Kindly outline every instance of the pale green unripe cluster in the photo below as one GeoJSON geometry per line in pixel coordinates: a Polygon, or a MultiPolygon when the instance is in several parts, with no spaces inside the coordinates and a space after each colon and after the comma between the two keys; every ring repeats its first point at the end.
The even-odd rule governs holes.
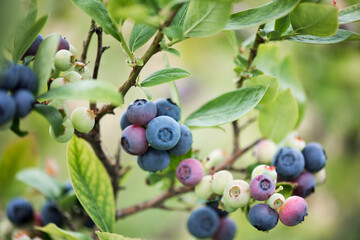
{"type": "Polygon", "coordinates": [[[234,208],[230,206],[227,203],[224,198],[224,195],[219,202],[219,205],[222,210],[231,213],[229,212],[234,212],[239,208],[234,208]]]}
{"type": "Polygon", "coordinates": [[[300,151],[302,151],[304,147],[305,149],[306,143],[301,137],[297,136],[293,136],[291,137],[286,141],[285,146],[297,149],[300,151]]]}
{"type": "Polygon", "coordinates": [[[222,149],[214,149],[209,155],[207,159],[207,161],[205,165],[205,168],[210,169],[218,165],[224,161],[226,160],[226,152],[222,149]]]}
{"type": "Polygon", "coordinates": [[[63,121],[64,121],[69,118],[69,110],[67,106],[63,101],[56,99],[53,100],[47,105],[53,107],[59,110],[59,111],[63,116],[63,121]]]}
{"type": "Polygon", "coordinates": [[[55,54],[55,66],[58,70],[62,71],[66,71],[70,69],[71,67],[75,62],[75,57],[70,51],[62,49],[55,54]]]}
{"type": "Polygon", "coordinates": [[[72,122],[68,119],[63,122],[63,126],[64,130],[63,131],[60,135],[56,136],[51,126],[50,125],[49,132],[49,133],[52,138],[58,142],[63,143],[65,143],[69,141],[72,137],[74,133],[74,128],[72,122]]]}
{"type": "Polygon", "coordinates": [[[266,140],[262,140],[256,144],[254,152],[255,158],[260,162],[271,162],[278,149],[277,145],[272,141],[268,139],[264,139],[266,140]]]}
{"type": "Polygon", "coordinates": [[[95,124],[95,116],[93,111],[88,109],[88,108],[83,107],[79,107],[75,109],[74,109],[71,115],[71,121],[73,124],[75,129],[80,132],[85,133],[86,133],[92,130],[95,124]]]}
{"type": "Polygon", "coordinates": [[[67,82],[76,82],[82,80],[83,78],[78,72],[74,71],[69,71],[65,73],[64,77],[64,81],[67,82]]]}
{"type": "Polygon", "coordinates": [[[233,176],[232,175],[229,171],[223,170],[222,170],[215,173],[212,178],[211,187],[214,193],[219,194],[219,195],[223,194],[225,188],[228,183],[233,180],[233,176]]]}
{"type": "Polygon", "coordinates": [[[199,184],[196,185],[195,190],[195,194],[200,198],[206,200],[210,197],[213,192],[212,190],[211,183],[211,179],[212,179],[211,175],[207,175],[203,177],[199,184]]]}
{"type": "Polygon", "coordinates": [[[74,71],[78,72],[82,77],[84,80],[88,80],[92,78],[91,72],[88,66],[85,64],[81,62],[76,62],[74,67],[74,71]]]}
{"type": "Polygon", "coordinates": [[[231,180],[227,185],[224,190],[223,195],[225,203],[229,205],[230,207],[235,208],[239,208],[243,207],[249,203],[251,196],[250,197],[249,185],[246,181],[242,180],[231,180]]]}

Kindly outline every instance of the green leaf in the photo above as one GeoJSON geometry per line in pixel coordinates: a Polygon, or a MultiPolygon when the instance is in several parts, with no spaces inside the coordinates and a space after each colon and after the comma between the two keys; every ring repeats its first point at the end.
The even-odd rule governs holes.
{"type": "Polygon", "coordinates": [[[260,104],[271,102],[275,99],[278,93],[279,87],[279,83],[278,78],[267,75],[259,75],[261,76],[254,77],[249,79],[245,81],[245,86],[256,86],[261,85],[266,86],[268,87],[266,92],[262,99],[261,98],[260,104]]]}
{"type": "Polygon", "coordinates": [[[259,129],[262,135],[262,137],[271,139],[277,143],[281,141],[289,132],[293,130],[298,119],[298,105],[295,98],[292,94],[290,88],[279,93],[275,101],[268,104],[263,105],[260,111],[258,119],[259,129]]]}
{"type": "Polygon", "coordinates": [[[68,145],[67,152],[67,160],[70,178],[76,195],[82,205],[95,224],[103,231],[112,231],[115,220],[115,204],[112,186],[107,172],[102,164],[96,156],[91,147],[84,140],[74,136],[68,145]]]}
{"type": "Polygon", "coordinates": [[[183,69],[177,68],[167,68],[155,72],[150,75],[143,80],[140,84],[143,87],[149,87],[173,81],[178,79],[190,77],[190,73],[187,71],[183,69]]]}
{"type": "Polygon", "coordinates": [[[135,4],[137,5],[132,5],[116,9],[113,14],[118,18],[126,19],[129,18],[133,20],[137,23],[144,23],[150,25],[156,26],[156,27],[160,26],[161,22],[161,20],[159,16],[153,16],[150,10],[147,6],[140,4],[135,4]]]}
{"type": "Polygon", "coordinates": [[[338,29],[336,33],[336,34],[333,35],[328,37],[323,37],[308,35],[299,35],[287,38],[285,39],[292,41],[304,43],[317,44],[333,44],[342,42],[347,41],[360,41],[360,34],[346,30],[338,29]]]}
{"type": "Polygon", "coordinates": [[[358,21],[360,21],[360,4],[356,4],[341,10],[339,13],[339,24],[343,24],[358,21]]]}
{"type": "Polygon", "coordinates": [[[115,234],[114,233],[102,232],[96,231],[96,233],[98,236],[100,240],[141,240],[137,238],[131,238],[125,237],[121,235],[115,234]]]}
{"type": "Polygon", "coordinates": [[[290,15],[291,23],[294,31],[301,34],[307,34],[317,36],[330,36],[336,33],[338,26],[338,9],[335,7],[330,5],[311,3],[300,3],[297,7],[290,15]]]}
{"type": "Polygon", "coordinates": [[[15,44],[13,54],[13,61],[15,62],[19,61],[30,46],[32,43],[36,38],[41,30],[44,26],[47,21],[48,17],[49,16],[43,16],[34,24],[23,32],[23,33],[19,38],[15,40],[15,44]]]}
{"type": "Polygon", "coordinates": [[[17,27],[16,29],[15,38],[15,46],[18,45],[18,41],[20,37],[21,38],[25,31],[33,25],[35,24],[38,13],[37,4],[37,0],[31,0],[29,10],[26,16],[20,23],[17,27]]]}
{"type": "Polygon", "coordinates": [[[68,231],[58,228],[55,224],[51,223],[43,227],[36,227],[36,229],[46,233],[50,235],[56,240],[92,240],[92,238],[84,234],[78,232],[74,232],[68,231]]]}
{"type": "Polygon", "coordinates": [[[172,54],[178,57],[181,57],[181,53],[176,49],[172,48],[166,48],[168,49],[163,49],[163,50],[172,54]]]}
{"type": "Polygon", "coordinates": [[[39,148],[37,139],[32,135],[22,138],[18,138],[14,141],[9,142],[3,145],[3,148],[1,149],[2,155],[0,162],[0,194],[1,198],[0,202],[7,200],[7,197],[12,197],[11,194],[15,191],[21,190],[14,182],[14,179],[17,172],[22,169],[31,167],[35,166],[39,158],[39,148]]]}
{"type": "Polygon", "coordinates": [[[130,36],[129,45],[131,52],[135,52],[136,50],[142,46],[156,33],[157,29],[156,27],[151,26],[144,24],[137,24],[135,23],[134,25],[130,36]]]}
{"type": "Polygon", "coordinates": [[[171,25],[163,30],[164,34],[168,37],[169,40],[178,39],[183,39],[184,37],[184,33],[181,27],[175,25],[171,25]]]}
{"type": "Polygon", "coordinates": [[[54,132],[57,137],[63,130],[62,124],[62,120],[63,118],[61,114],[56,108],[46,105],[39,104],[35,104],[34,108],[34,112],[35,111],[42,115],[47,119],[51,126],[54,131],[54,132]]]}
{"type": "Polygon", "coordinates": [[[290,25],[290,16],[288,15],[285,16],[276,20],[275,23],[274,30],[275,30],[281,33],[282,34],[284,33],[289,29],[290,25]]]}
{"type": "Polygon", "coordinates": [[[285,16],[291,12],[298,4],[301,0],[276,0],[260,7],[251,9],[233,14],[231,16],[229,22],[225,25],[225,30],[237,30],[260,25],[271,21],[285,16]]]}
{"type": "Polygon", "coordinates": [[[228,2],[217,2],[210,0],[205,1],[203,0],[191,0],[184,23],[183,28],[185,36],[190,37],[202,37],[212,35],[220,31],[225,25],[228,19],[231,10],[232,4],[228,2]]]}
{"type": "Polygon", "coordinates": [[[192,149],[190,149],[186,154],[179,156],[177,156],[170,154],[170,161],[169,168],[172,170],[176,171],[177,168],[181,161],[185,160],[183,159],[191,158],[192,156],[192,149]]]}
{"type": "Polygon", "coordinates": [[[239,49],[239,48],[236,36],[234,31],[223,31],[230,43],[236,55],[238,53],[239,49]]]}
{"type": "Polygon", "coordinates": [[[226,93],[210,101],[201,107],[193,113],[186,119],[185,124],[189,126],[194,126],[207,127],[220,125],[226,123],[231,122],[243,116],[257,105],[265,94],[267,87],[263,86],[256,86],[254,87],[249,87],[243,88],[233,91],[226,93]]]}
{"type": "Polygon", "coordinates": [[[189,3],[188,2],[186,3],[181,7],[172,21],[171,24],[172,25],[178,26],[182,28],[184,24],[184,21],[186,17],[187,12],[189,7],[189,3]]]}
{"type": "Polygon", "coordinates": [[[297,185],[296,183],[286,182],[277,182],[276,185],[276,189],[280,187],[280,185],[284,189],[278,192],[283,195],[285,199],[286,199],[291,196],[292,196],[293,190],[297,185]]]}
{"type": "Polygon", "coordinates": [[[39,96],[38,100],[42,101],[47,100],[57,99],[62,100],[68,100],[72,99],[83,100],[97,101],[104,102],[109,102],[115,105],[120,106],[123,101],[121,95],[116,88],[109,84],[98,80],[84,80],[76,82],[67,84],[49,91],[39,96]]]}
{"type": "Polygon", "coordinates": [[[120,16],[116,14],[117,9],[121,8],[134,4],[135,1],[133,0],[108,0],[107,5],[106,5],[109,12],[110,17],[114,20],[114,22],[118,24],[121,23],[121,24],[126,20],[120,16]]]}
{"type": "Polygon", "coordinates": [[[146,183],[147,185],[152,186],[161,181],[164,177],[163,175],[156,173],[150,173],[146,178],[146,183]]]}
{"type": "Polygon", "coordinates": [[[74,192],[72,190],[71,193],[66,194],[66,195],[61,197],[61,198],[58,202],[58,203],[63,210],[66,211],[71,211],[71,210],[74,206],[74,204],[77,204],[77,198],[74,192]]]}
{"type": "Polygon", "coordinates": [[[20,181],[34,188],[40,192],[47,198],[51,200],[56,201],[60,196],[62,192],[62,185],[57,181],[45,173],[37,169],[26,169],[19,172],[16,176],[16,178],[20,181]]]}
{"type": "Polygon", "coordinates": [[[108,12],[106,7],[103,3],[102,1],[96,0],[72,0],[73,3],[82,10],[86,13],[92,18],[103,28],[105,32],[111,35],[120,42],[120,36],[116,26],[110,17],[109,12],[108,12]]]}
{"type": "Polygon", "coordinates": [[[33,68],[34,71],[38,78],[38,86],[37,95],[41,94],[43,92],[47,89],[47,81],[49,80],[51,73],[54,61],[54,57],[58,47],[59,41],[59,34],[55,34],[43,40],[38,49],[34,63],[33,68]]]}

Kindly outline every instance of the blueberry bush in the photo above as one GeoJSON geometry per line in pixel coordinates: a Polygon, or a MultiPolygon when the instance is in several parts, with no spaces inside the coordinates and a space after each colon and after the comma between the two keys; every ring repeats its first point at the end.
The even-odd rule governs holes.
{"type": "MultiPolygon", "coordinates": [[[[360,41],[360,34],[349,30],[347,24],[360,21],[360,4],[340,8],[335,1],[297,0],[273,0],[264,5],[245,10],[234,0],[72,0],[73,7],[82,10],[89,18],[90,26],[80,52],[73,46],[73,42],[56,33],[44,37],[40,34],[48,19],[48,15],[38,17],[38,0],[14,1],[1,2],[0,20],[14,23],[15,28],[3,27],[0,42],[0,128],[2,132],[10,131],[18,136],[18,140],[3,147],[0,163],[0,193],[8,200],[1,219],[0,239],[56,239],[79,240],[91,239],[110,240],[134,239],[118,234],[114,226],[115,222],[149,209],[188,212],[188,221],[182,223],[188,230],[188,238],[227,240],[240,238],[237,233],[239,226],[230,216],[242,213],[248,221],[248,226],[261,231],[269,231],[278,225],[295,226],[312,216],[307,214],[309,206],[305,199],[325,182],[327,156],[321,144],[316,142],[305,142],[296,132],[305,114],[307,97],[299,77],[293,69],[294,62],[290,56],[282,56],[282,44],[289,42],[313,44],[333,44],[351,41],[360,41]],[[234,51],[233,66],[233,90],[212,96],[206,103],[196,106],[196,110],[188,114],[182,111],[181,103],[184,99],[177,89],[177,83],[191,76],[191,71],[171,66],[169,55],[181,58],[183,53],[176,45],[191,38],[200,38],[204,41],[216,34],[223,34],[234,51]],[[31,130],[20,125],[32,111],[48,120],[49,126],[43,126],[54,141],[67,145],[66,157],[69,179],[65,183],[56,178],[56,164],[50,161],[45,170],[36,169],[36,157],[33,152],[35,138],[27,136],[31,130]],[[111,48],[103,43],[105,39],[110,39],[118,45],[127,59],[124,63],[130,70],[126,79],[115,86],[106,79],[98,79],[102,59],[111,48]],[[148,172],[144,180],[150,189],[160,186],[162,192],[150,199],[122,208],[117,207],[117,203],[128,194],[124,184],[132,173],[133,167],[148,172]],[[208,154],[194,147],[193,132],[211,128],[226,132],[226,137],[233,139],[232,151],[228,153],[221,149],[214,149],[208,154]],[[113,155],[104,144],[101,127],[104,117],[112,117],[119,108],[122,112],[115,127],[121,129],[121,136],[117,136],[120,145],[113,155]],[[240,140],[240,133],[255,122],[258,130],[257,139],[244,147],[240,140]],[[163,68],[146,75],[141,73],[156,53],[163,56],[163,68]],[[7,194],[13,179],[26,184],[33,192],[29,194],[7,194]],[[254,153],[251,162],[240,168],[234,165],[250,150],[254,153]],[[164,87],[171,93],[154,100],[151,87],[164,87]],[[124,104],[129,92],[136,88],[142,91],[131,104],[124,104]],[[138,164],[126,165],[121,159],[136,155],[138,164]],[[91,41],[97,41],[95,58],[88,56],[91,41]],[[78,106],[69,112],[68,103],[82,100],[87,106],[78,106]],[[248,30],[248,38],[242,41],[237,33],[248,30]],[[132,26],[129,39],[125,38],[126,26],[132,26]],[[14,15],[14,9],[21,9],[20,13],[14,15]],[[223,128],[231,125],[232,132],[223,128]],[[89,60],[95,64],[89,68],[89,60]]],[[[218,85],[232,79],[220,79],[218,85]]],[[[216,136],[208,141],[217,141],[216,136]]]]}

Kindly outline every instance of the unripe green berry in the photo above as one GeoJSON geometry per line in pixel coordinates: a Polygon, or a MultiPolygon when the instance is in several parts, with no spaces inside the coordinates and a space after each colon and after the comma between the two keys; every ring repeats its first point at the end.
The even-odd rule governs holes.
{"type": "Polygon", "coordinates": [[[230,212],[234,212],[239,208],[234,208],[228,205],[223,196],[219,202],[219,208],[222,209],[222,210],[230,213],[230,212]]]}
{"type": "Polygon", "coordinates": [[[271,162],[278,149],[276,144],[272,141],[268,139],[263,139],[265,140],[262,140],[256,144],[254,152],[256,159],[260,162],[271,162]]]}
{"type": "Polygon", "coordinates": [[[223,194],[224,199],[225,201],[230,207],[235,208],[239,208],[244,206],[248,204],[250,200],[250,196],[249,185],[246,181],[242,180],[231,180],[225,188],[223,194]]]}
{"type": "Polygon", "coordinates": [[[85,133],[86,133],[92,130],[95,124],[95,116],[93,111],[88,109],[88,108],[83,107],[79,107],[74,110],[73,111],[71,115],[71,120],[73,124],[75,129],[80,132],[85,133]]]}
{"type": "Polygon", "coordinates": [[[325,183],[326,179],[326,171],[324,167],[323,169],[322,169],[314,174],[314,175],[316,182],[317,185],[321,185],[325,183]]]}
{"type": "Polygon", "coordinates": [[[195,194],[200,198],[206,200],[210,197],[213,192],[211,186],[211,176],[209,175],[205,176],[204,176],[200,182],[200,183],[195,186],[195,194]]]}
{"type": "Polygon", "coordinates": [[[228,183],[233,180],[233,176],[232,175],[229,171],[223,170],[216,172],[213,176],[213,178],[211,184],[212,189],[215,193],[220,195],[223,194],[225,188],[228,183]]]}
{"type": "Polygon", "coordinates": [[[66,74],[65,72],[64,79],[66,82],[76,82],[82,80],[83,78],[78,72],[74,71],[68,71],[66,74]]]}
{"type": "Polygon", "coordinates": [[[56,136],[51,126],[50,125],[49,132],[50,136],[56,141],[61,143],[65,143],[69,141],[72,137],[74,133],[74,128],[72,122],[68,119],[63,122],[64,131],[58,136],[56,136]]]}
{"type": "Polygon", "coordinates": [[[279,210],[282,205],[284,204],[285,200],[284,196],[282,194],[278,193],[275,193],[270,196],[270,197],[267,201],[268,205],[273,209],[275,210],[279,210]]]}
{"type": "Polygon", "coordinates": [[[63,50],[58,51],[55,55],[55,66],[58,70],[62,71],[66,71],[69,70],[74,63],[75,61],[75,56],[69,51],[63,49],[63,50]]]}
{"type": "Polygon", "coordinates": [[[65,78],[60,78],[62,77],[58,78],[57,78],[52,81],[50,85],[50,90],[52,90],[61,86],[65,85],[66,83],[64,79],[65,78]]]}
{"type": "Polygon", "coordinates": [[[74,70],[80,74],[83,78],[83,80],[88,80],[92,78],[91,72],[88,66],[85,66],[87,65],[81,62],[76,62],[74,68],[74,70]]]}
{"type": "Polygon", "coordinates": [[[222,162],[226,160],[226,152],[224,150],[220,149],[213,149],[215,150],[211,151],[208,157],[208,160],[205,165],[205,168],[211,169],[211,168],[216,166],[222,162]]]}
{"type": "Polygon", "coordinates": [[[262,164],[254,168],[251,175],[251,179],[252,179],[259,175],[266,175],[272,178],[276,184],[277,178],[277,174],[276,170],[274,166],[270,166],[262,164]]]}
{"type": "Polygon", "coordinates": [[[62,115],[63,117],[63,121],[64,121],[69,118],[69,110],[67,106],[64,102],[64,101],[56,99],[52,100],[48,105],[49,106],[51,106],[59,110],[59,111],[62,115]]]}
{"type": "Polygon", "coordinates": [[[285,146],[286,146],[297,149],[300,151],[301,151],[305,148],[306,144],[306,143],[301,137],[297,136],[292,136],[286,141],[285,146]]]}

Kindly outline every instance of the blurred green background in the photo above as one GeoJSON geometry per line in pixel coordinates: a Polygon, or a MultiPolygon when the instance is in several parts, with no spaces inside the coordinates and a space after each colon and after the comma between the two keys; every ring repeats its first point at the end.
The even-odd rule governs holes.
{"type": "MultiPolygon", "coordinates": [[[[297,132],[307,141],[317,141],[323,144],[328,156],[326,184],[316,189],[316,193],[308,198],[309,214],[304,223],[294,227],[287,227],[279,223],[277,227],[268,233],[259,232],[248,223],[240,210],[230,215],[238,222],[237,239],[360,239],[360,189],[357,185],[360,180],[360,67],[360,44],[356,42],[348,42],[335,45],[311,45],[289,42],[280,42],[282,51],[292,54],[296,69],[308,96],[307,111],[297,132]]],[[[235,88],[232,80],[235,76],[233,70],[233,59],[234,53],[224,34],[220,33],[212,37],[189,39],[175,46],[182,54],[181,58],[170,56],[170,65],[187,69],[191,74],[190,78],[177,81],[181,97],[183,120],[191,112],[212,98],[235,88]]],[[[188,213],[157,210],[149,210],[117,222],[115,231],[126,236],[148,239],[172,239],[177,240],[192,239],[185,228],[188,213]]],[[[50,13],[49,21],[42,32],[43,36],[56,32],[67,38],[77,49],[80,55],[83,41],[90,25],[90,18],[72,4],[70,0],[39,0],[39,16],[50,13]]],[[[56,159],[60,169],[58,179],[65,182],[68,178],[66,163],[66,144],[60,144],[51,139],[48,133],[48,122],[36,113],[33,113],[22,122],[23,129],[29,129],[38,144],[40,155],[39,168],[45,169],[45,160],[51,156],[56,159]]],[[[124,165],[130,165],[134,167],[125,189],[119,193],[117,204],[118,208],[129,206],[150,198],[161,192],[160,186],[147,187],[145,183],[146,173],[138,169],[135,157],[122,153],[121,160],[124,165]]],[[[111,49],[104,53],[98,78],[110,82],[119,87],[126,79],[130,70],[119,44],[110,37],[105,35],[104,45],[109,45],[111,49]]],[[[200,150],[200,157],[204,158],[213,148],[222,148],[230,152],[232,143],[232,134],[230,126],[224,125],[225,132],[217,129],[193,130],[194,142],[193,147],[200,150]]],[[[130,102],[138,98],[145,98],[144,92],[137,88],[132,88],[126,97],[124,107],[116,110],[116,114],[106,116],[101,123],[102,140],[111,153],[115,153],[121,132],[119,121],[122,112],[130,102]]],[[[25,187],[26,191],[11,191],[0,197],[0,218],[4,219],[5,199],[16,194],[21,194],[35,200],[38,211],[45,199],[35,195],[31,189],[25,187]]],[[[140,79],[159,69],[164,68],[164,63],[161,54],[156,54],[141,72],[140,79]]],[[[241,145],[245,146],[260,136],[255,123],[241,133],[241,145]]],[[[169,97],[169,88],[165,85],[149,88],[154,98],[169,97]]],[[[9,141],[19,138],[9,131],[0,131],[0,152],[9,141]]],[[[245,0],[238,5],[238,10],[258,6],[269,1],[257,1],[245,0]]],[[[89,65],[92,69],[96,53],[96,42],[94,37],[88,55],[89,65]]],[[[246,39],[256,29],[248,29],[237,33],[240,40],[246,39]]],[[[250,153],[238,161],[242,164],[254,161],[254,156],[250,153]]],[[[132,24],[129,20],[124,27],[125,38],[129,38],[132,24]]],[[[81,105],[86,106],[86,102],[73,101],[68,103],[70,110],[81,105]]],[[[359,2],[358,1],[338,1],[339,8],[359,2]]],[[[351,30],[360,32],[360,23],[347,25],[351,30]]],[[[147,46],[136,52],[136,56],[141,56],[147,46]]]]}

